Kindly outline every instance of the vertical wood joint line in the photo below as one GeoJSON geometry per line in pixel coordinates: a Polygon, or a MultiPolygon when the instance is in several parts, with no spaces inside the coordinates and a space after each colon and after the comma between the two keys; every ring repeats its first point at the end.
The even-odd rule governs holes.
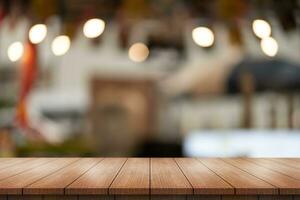
{"type": "Polygon", "coordinates": [[[152,159],[150,157],[149,159],[149,200],[151,200],[151,174],[152,166],[151,168],[152,164],[151,161],[152,163],[152,159]]]}
{"type": "Polygon", "coordinates": [[[122,169],[127,161],[128,161],[128,158],[126,158],[126,159],[123,163],[121,167],[119,169],[112,181],[108,187],[108,189],[107,194],[110,195],[110,189],[112,185],[116,178],[119,174],[122,169]]]}
{"type": "MultiPolygon", "coordinates": [[[[300,180],[298,179],[297,179],[287,174],[282,173],[280,170],[277,170],[269,167],[265,167],[265,166],[252,160],[253,159],[249,159],[241,158],[243,160],[247,162],[251,162],[251,163],[266,169],[272,171],[276,173],[278,173],[285,176],[289,177],[296,180],[300,180]]],[[[281,165],[281,164],[276,162],[276,164],[281,165]]],[[[293,168],[296,169],[298,168],[293,168]]]]}
{"type": "MultiPolygon", "coordinates": [[[[65,186],[63,190],[64,191],[64,195],[66,195],[66,188],[76,181],[85,174],[91,169],[97,165],[104,160],[103,158],[97,162],[85,171],[70,183],[65,186]]],[[[77,199],[79,199],[79,196],[77,196],[77,199]]]]}
{"type": "MultiPolygon", "coordinates": [[[[221,179],[232,187],[234,191],[235,196],[236,194],[236,187],[229,182],[224,178],[216,172],[211,169],[206,165],[202,162],[200,161],[202,160],[197,159],[195,159],[199,162],[210,171],[213,173],[221,179]]],[[[223,195],[221,195],[221,200],[222,200],[223,195]]]]}
{"type": "Polygon", "coordinates": [[[24,188],[25,188],[41,180],[42,179],[47,177],[63,169],[64,168],[65,168],[74,163],[78,161],[79,160],[81,159],[79,158],[77,159],[72,162],[71,162],[68,164],[62,167],[60,167],[52,172],[46,175],[39,178],[31,183],[27,185],[22,188],[22,196],[24,193],[24,188]]]}
{"type": "MultiPolygon", "coordinates": [[[[3,179],[0,179],[0,181],[2,181],[10,178],[21,174],[31,170],[34,168],[29,168],[25,170],[20,172],[7,177],[3,179]]],[[[52,161],[50,160],[51,161],[47,161],[44,163],[38,164],[37,167],[42,166],[46,164],[54,161],[58,159],[56,159],[52,161]]],[[[8,195],[7,198],[8,200],[8,195]]],[[[4,169],[6,169],[5,167],[4,169]]]]}
{"type": "MultiPolygon", "coordinates": [[[[245,172],[250,175],[258,179],[259,179],[264,182],[267,183],[272,186],[277,190],[279,196],[280,194],[280,188],[278,188],[278,187],[263,179],[243,169],[242,168],[232,164],[224,159],[221,159],[222,161],[236,168],[240,169],[240,170],[245,172]]],[[[260,165],[257,165],[256,163],[256,165],[260,167],[260,165]]],[[[253,164],[255,163],[249,162],[253,164]]],[[[266,167],[265,169],[267,169],[266,167]]]]}
{"type": "Polygon", "coordinates": [[[191,187],[193,192],[193,196],[195,194],[194,189],[194,188],[191,183],[189,179],[188,179],[186,175],[181,168],[177,162],[175,158],[173,158],[173,160],[176,164],[179,169],[186,179],[191,187]]]}

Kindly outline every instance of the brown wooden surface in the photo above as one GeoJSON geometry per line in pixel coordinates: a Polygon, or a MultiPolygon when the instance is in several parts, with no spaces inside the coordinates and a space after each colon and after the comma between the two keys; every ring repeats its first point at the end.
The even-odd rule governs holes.
{"type": "Polygon", "coordinates": [[[170,158],[151,158],[151,166],[150,164],[151,172],[151,181],[150,179],[151,185],[151,194],[155,194],[159,195],[164,194],[193,194],[193,190],[192,187],[189,182],[181,171],[178,167],[174,159],[170,158]]]}
{"type": "Polygon", "coordinates": [[[280,163],[284,165],[291,166],[289,167],[299,168],[300,170],[300,161],[296,159],[291,159],[283,158],[279,159],[273,158],[268,159],[271,160],[275,162],[280,163]]]}
{"type": "Polygon", "coordinates": [[[0,182],[0,194],[22,194],[22,189],[28,185],[40,179],[49,175],[73,162],[74,162],[79,159],[77,158],[59,158],[52,161],[45,163],[47,164],[40,165],[31,169],[5,179],[0,182]]]}
{"type": "Polygon", "coordinates": [[[194,192],[194,194],[204,194],[202,195],[209,194],[234,194],[234,188],[230,185],[208,168],[201,163],[196,159],[186,158],[176,158],[175,160],[191,184],[193,188],[194,192]]]}
{"type": "Polygon", "coordinates": [[[110,195],[111,194],[145,194],[149,194],[150,192],[150,159],[148,158],[129,158],[126,162],[122,169],[114,181],[109,190],[110,195]]]}
{"type": "Polygon", "coordinates": [[[299,200],[300,196],[280,195],[282,196],[266,195],[224,195],[220,196],[210,195],[156,195],[151,196],[129,195],[116,195],[118,196],[110,195],[78,195],[80,196],[67,195],[61,196],[63,195],[38,196],[40,195],[10,195],[6,197],[0,196],[0,200],[151,200],[207,200],[299,200]]]}
{"type": "Polygon", "coordinates": [[[86,173],[78,179],[65,189],[66,194],[91,194],[89,195],[96,194],[108,194],[109,185],[110,186],[127,159],[125,158],[105,158],[99,163],[86,173]]]}
{"type": "Polygon", "coordinates": [[[8,159],[10,158],[6,159],[2,158],[1,160],[0,158],[1,163],[0,161],[0,170],[16,165],[20,163],[22,163],[26,162],[30,160],[32,160],[32,158],[24,158],[14,159],[12,158],[8,159]]]}
{"type": "MultiPolygon", "coordinates": [[[[283,163],[279,163],[269,159],[264,159],[260,158],[258,159],[254,159],[256,160],[251,159],[247,159],[247,160],[264,167],[275,171],[291,177],[296,179],[300,180],[300,168],[298,168],[290,166],[284,165],[283,163]]],[[[299,162],[299,167],[300,167],[300,163],[299,162]]]]}
{"type": "Polygon", "coordinates": [[[300,181],[285,175],[281,173],[279,173],[274,170],[269,169],[261,166],[257,164],[253,163],[256,160],[249,161],[251,160],[241,159],[226,159],[226,163],[227,162],[263,180],[279,188],[279,193],[284,195],[291,194],[300,194],[300,181]]]}
{"type": "Polygon", "coordinates": [[[0,160],[0,200],[15,199],[31,199],[42,200],[61,199],[65,200],[86,199],[132,200],[137,199],[178,199],[201,200],[206,199],[213,200],[228,199],[283,200],[294,200],[299,199],[300,191],[300,159],[279,159],[263,158],[257,159],[243,158],[229,159],[207,158],[87,158],[9,158],[0,160]]]}
{"type": "Polygon", "coordinates": [[[42,158],[40,159],[19,159],[23,162],[13,162],[13,165],[9,165],[5,168],[0,170],[0,180],[3,180],[7,178],[21,173],[34,168],[37,167],[38,167],[49,162],[54,161],[54,159],[50,159],[42,158]]]}
{"type": "Polygon", "coordinates": [[[64,190],[67,186],[73,182],[82,175],[88,170],[103,159],[99,158],[100,159],[87,158],[81,158],[81,159],[77,161],[57,172],[37,181],[23,189],[23,194],[64,194],[64,190]]]}
{"type": "Polygon", "coordinates": [[[254,194],[277,194],[277,188],[268,183],[236,167],[225,162],[220,159],[199,159],[201,162],[213,171],[220,176],[227,182],[233,186],[235,187],[236,194],[245,194],[249,195],[254,194]]]}

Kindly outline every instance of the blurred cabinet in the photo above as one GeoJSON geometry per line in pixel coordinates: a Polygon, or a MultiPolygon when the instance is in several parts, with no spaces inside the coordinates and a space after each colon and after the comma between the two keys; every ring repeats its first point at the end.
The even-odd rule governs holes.
{"type": "Polygon", "coordinates": [[[91,87],[91,99],[90,116],[91,128],[90,141],[94,146],[96,151],[102,156],[126,156],[133,155],[137,146],[151,135],[155,129],[154,119],[155,117],[155,101],[156,97],[154,80],[149,79],[123,78],[101,78],[99,77],[92,80],[91,87]]]}

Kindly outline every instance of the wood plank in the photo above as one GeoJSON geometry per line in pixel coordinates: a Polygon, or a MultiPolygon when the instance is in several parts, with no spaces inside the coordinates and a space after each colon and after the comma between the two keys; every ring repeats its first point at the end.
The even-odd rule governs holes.
{"type": "Polygon", "coordinates": [[[193,158],[176,158],[175,160],[191,184],[193,188],[194,192],[194,194],[213,194],[217,195],[222,194],[234,194],[234,188],[217,175],[201,163],[195,159],[193,158]]]}
{"type": "Polygon", "coordinates": [[[229,183],[235,188],[236,194],[245,195],[268,194],[277,194],[278,190],[272,185],[244,171],[225,162],[220,159],[208,158],[199,159],[198,160],[210,169],[220,176],[227,182],[229,183]]]}
{"type": "Polygon", "coordinates": [[[0,164],[5,161],[6,161],[14,159],[15,158],[7,157],[0,157],[0,164]]]}
{"type": "Polygon", "coordinates": [[[17,160],[16,158],[12,157],[0,157],[0,165],[2,165],[2,163],[9,162],[17,160]]]}
{"type": "Polygon", "coordinates": [[[102,194],[108,194],[108,191],[109,187],[113,181],[119,171],[125,162],[127,158],[106,158],[103,160],[74,182],[65,189],[65,193],[68,194],[87,194],[91,195],[102,194]]]}
{"type": "Polygon", "coordinates": [[[278,172],[296,179],[300,180],[300,169],[298,168],[296,168],[282,164],[269,159],[257,158],[255,159],[244,159],[246,160],[254,163],[261,166],[278,172]]]}
{"type": "Polygon", "coordinates": [[[4,159],[2,157],[0,165],[0,170],[11,167],[12,166],[22,163],[32,160],[34,159],[32,158],[20,158],[16,159],[14,158],[4,159]]]}
{"type": "Polygon", "coordinates": [[[64,189],[70,184],[92,167],[102,160],[102,158],[82,158],[69,165],[61,170],[38,181],[30,185],[23,189],[23,194],[53,194],[60,195],[64,194],[64,189]]]}
{"type": "MultiPolygon", "coordinates": [[[[288,157],[290,158],[283,158],[289,160],[294,160],[296,162],[300,163],[300,157],[292,157],[294,158],[288,157]]],[[[280,157],[280,159],[281,159],[281,158],[280,157]]]]}
{"type": "Polygon", "coordinates": [[[130,195],[142,195],[149,194],[150,192],[150,159],[148,158],[129,158],[126,162],[118,175],[112,184],[109,189],[109,194],[130,195]]]}
{"type": "Polygon", "coordinates": [[[258,165],[246,160],[240,159],[226,159],[226,163],[227,162],[263,180],[279,188],[280,195],[281,194],[287,195],[292,194],[300,194],[300,181],[272,170],[269,169],[258,165]]]}
{"type": "Polygon", "coordinates": [[[164,194],[173,195],[175,194],[178,195],[193,194],[193,190],[192,187],[174,160],[175,159],[169,158],[151,158],[151,173],[150,171],[151,179],[151,194],[158,195],[164,194]]]}
{"type": "Polygon", "coordinates": [[[53,161],[37,167],[16,175],[3,180],[0,183],[0,194],[22,194],[22,189],[27,186],[39,180],[40,179],[45,177],[70,164],[75,161],[79,159],[77,158],[58,158],[53,161]]]}
{"type": "Polygon", "coordinates": [[[245,199],[256,200],[295,200],[300,198],[300,169],[294,166],[283,163],[299,163],[297,159],[229,159],[161,158],[106,158],[102,160],[98,158],[38,158],[18,159],[0,159],[0,167],[4,163],[12,163],[19,160],[19,164],[11,164],[11,167],[0,170],[0,177],[5,178],[0,181],[0,200],[9,199],[19,200],[23,199],[52,200],[58,199],[67,200],[94,200],[135,200],[140,199],[149,200],[151,195],[152,200],[170,199],[177,200],[224,200],[228,199],[239,200],[245,199]],[[237,192],[234,196],[233,188],[237,192]],[[222,193],[227,190],[231,193],[222,193]]]}
{"type": "MultiPolygon", "coordinates": [[[[207,195],[195,196],[189,196],[175,195],[171,196],[165,195],[156,195],[150,200],[184,200],[182,199],[191,200],[222,200],[236,200],[288,200],[299,200],[299,196],[295,196],[294,199],[293,198],[293,196],[277,196],[279,195],[263,196],[242,196],[237,195],[233,196],[231,195],[217,196],[212,195],[206,196],[207,195]]],[[[136,196],[138,195],[130,196],[124,195],[113,197],[115,196],[109,196],[105,195],[101,196],[95,196],[87,195],[76,197],[78,196],[61,196],[57,195],[49,196],[44,196],[30,195],[22,196],[12,195],[14,196],[9,196],[8,200],[64,200],[115,200],[149,200],[151,196],[136,196]]],[[[3,200],[7,200],[5,196],[3,200]]]]}
{"type": "Polygon", "coordinates": [[[281,158],[268,158],[269,160],[273,160],[275,162],[281,163],[281,164],[292,167],[300,169],[300,163],[299,161],[295,159],[281,158]]]}
{"type": "MultiPolygon", "coordinates": [[[[0,180],[3,180],[7,178],[11,177],[29,170],[42,165],[46,164],[55,160],[56,159],[50,158],[52,159],[44,158],[36,158],[32,159],[21,159],[23,162],[19,163],[17,163],[14,165],[4,169],[0,170],[0,180]]],[[[19,159],[17,159],[15,160],[19,160],[19,159]]]]}

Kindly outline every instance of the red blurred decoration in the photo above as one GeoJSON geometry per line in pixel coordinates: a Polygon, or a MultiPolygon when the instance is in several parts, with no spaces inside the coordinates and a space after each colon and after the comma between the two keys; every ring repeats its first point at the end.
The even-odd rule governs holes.
{"type": "Polygon", "coordinates": [[[20,70],[20,92],[19,101],[17,106],[16,117],[16,122],[19,127],[24,130],[24,132],[32,136],[37,136],[38,132],[30,126],[26,105],[26,100],[33,86],[36,79],[38,69],[37,58],[37,50],[35,45],[33,44],[28,40],[24,47],[24,54],[21,61],[20,70]]]}

